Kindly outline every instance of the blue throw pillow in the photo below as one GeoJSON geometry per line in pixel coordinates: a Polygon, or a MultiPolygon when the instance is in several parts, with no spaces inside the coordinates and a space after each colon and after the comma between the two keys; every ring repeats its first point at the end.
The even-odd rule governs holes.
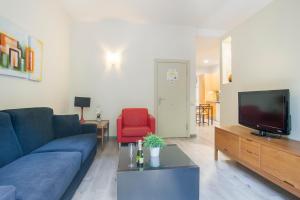
{"type": "Polygon", "coordinates": [[[79,117],[78,115],[54,115],[53,118],[54,127],[55,137],[58,138],[66,137],[71,136],[77,135],[81,133],[81,128],[80,124],[79,117]]]}

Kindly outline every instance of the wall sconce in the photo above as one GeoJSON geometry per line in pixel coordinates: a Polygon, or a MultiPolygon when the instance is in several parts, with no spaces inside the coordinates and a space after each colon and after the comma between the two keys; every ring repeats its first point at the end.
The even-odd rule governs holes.
{"type": "Polygon", "coordinates": [[[107,63],[109,67],[115,67],[119,68],[119,67],[121,63],[121,54],[118,52],[107,52],[106,57],[107,63]]]}

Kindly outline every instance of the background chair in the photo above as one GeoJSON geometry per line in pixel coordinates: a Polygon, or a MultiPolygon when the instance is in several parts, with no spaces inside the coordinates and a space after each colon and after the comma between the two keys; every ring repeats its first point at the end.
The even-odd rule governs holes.
{"type": "MultiPolygon", "coordinates": [[[[209,104],[200,104],[199,107],[199,117],[200,115],[199,122],[199,126],[202,122],[203,126],[206,122],[209,125],[213,125],[213,107],[209,104]],[[204,120],[207,119],[207,122],[204,120]]],[[[196,114],[197,116],[197,111],[196,114]]]]}
{"type": "Polygon", "coordinates": [[[155,118],[148,113],[148,109],[144,108],[126,108],[122,110],[122,114],[118,117],[117,122],[117,140],[119,144],[120,147],[122,142],[123,143],[132,143],[136,142],[141,139],[142,140],[149,132],[154,133],[155,131],[155,118]]]}

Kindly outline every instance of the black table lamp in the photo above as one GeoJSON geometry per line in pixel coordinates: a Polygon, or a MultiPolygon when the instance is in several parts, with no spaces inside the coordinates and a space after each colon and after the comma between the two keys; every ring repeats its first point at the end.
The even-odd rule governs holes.
{"type": "Polygon", "coordinates": [[[83,123],[85,121],[83,115],[83,108],[86,107],[90,107],[91,98],[87,97],[75,97],[74,106],[77,107],[81,107],[81,117],[80,122],[83,123]]]}

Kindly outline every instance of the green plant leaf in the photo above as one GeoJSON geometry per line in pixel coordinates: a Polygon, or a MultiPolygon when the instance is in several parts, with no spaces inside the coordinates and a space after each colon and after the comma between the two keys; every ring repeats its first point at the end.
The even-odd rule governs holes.
{"type": "Polygon", "coordinates": [[[144,142],[143,143],[144,147],[151,148],[158,148],[156,147],[162,148],[166,146],[165,142],[162,138],[158,136],[153,134],[151,134],[147,135],[144,139],[144,142]]]}

